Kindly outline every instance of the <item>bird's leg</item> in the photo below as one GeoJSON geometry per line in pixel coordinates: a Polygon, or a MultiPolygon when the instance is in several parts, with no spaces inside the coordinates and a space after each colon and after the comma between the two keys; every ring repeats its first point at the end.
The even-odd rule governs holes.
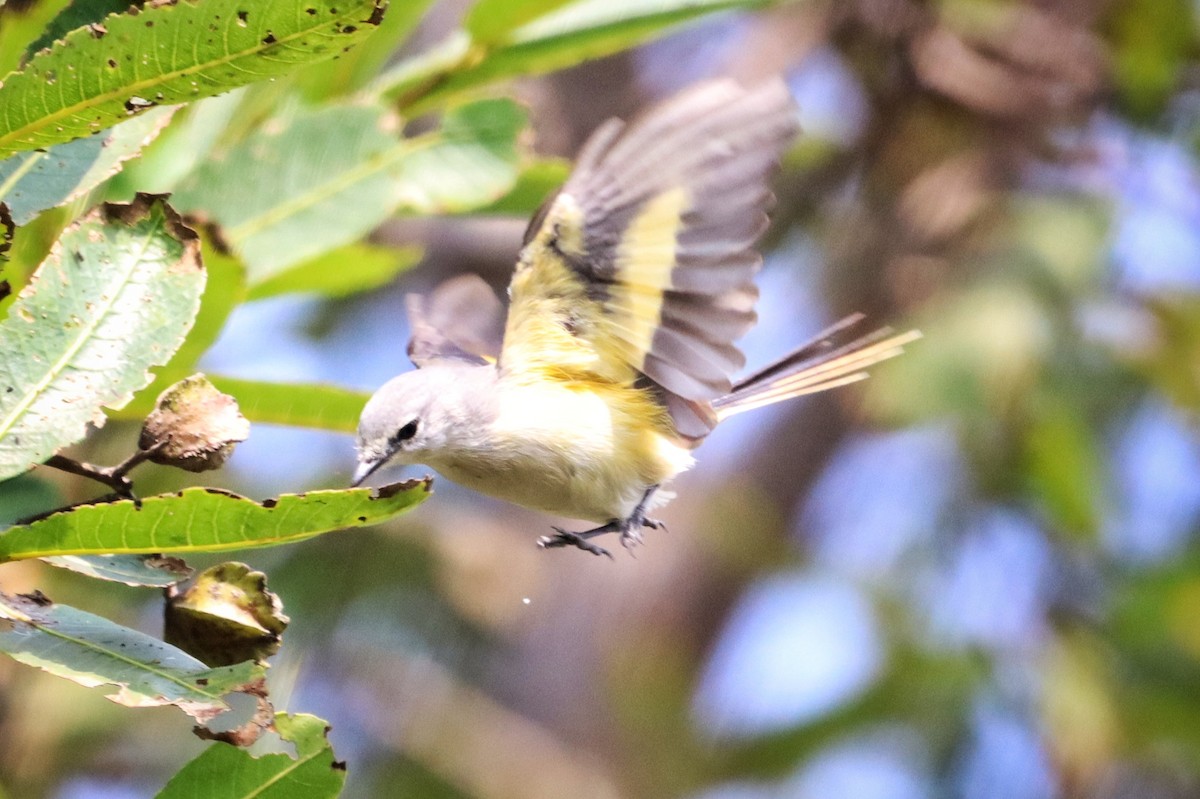
{"type": "Polygon", "coordinates": [[[555,536],[542,536],[537,540],[540,548],[552,548],[573,546],[596,555],[612,556],[608,550],[590,542],[591,538],[610,533],[619,533],[622,545],[629,549],[642,541],[640,528],[667,529],[663,523],[646,517],[645,510],[651,498],[660,486],[654,485],[647,489],[640,501],[628,518],[611,520],[604,525],[583,532],[574,532],[555,527],[555,536]]]}
{"type": "Polygon", "coordinates": [[[658,529],[666,530],[665,524],[645,516],[646,508],[653,496],[660,486],[656,484],[648,488],[640,501],[621,528],[621,543],[625,548],[630,549],[642,542],[641,528],[658,529]]]}

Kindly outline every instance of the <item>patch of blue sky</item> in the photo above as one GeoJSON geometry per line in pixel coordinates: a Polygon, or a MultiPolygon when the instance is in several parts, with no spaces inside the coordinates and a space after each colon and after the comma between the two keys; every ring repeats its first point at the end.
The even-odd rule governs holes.
{"type": "MultiPolygon", "coordinates": [[[[768,257],[757,281],[761,292],[757,307],[758,322],[737,345],[746,355],[747,373],[781,357],[810,338],[832,322],[820,297],[818,286],[822,255],[813,239],[802,235],[794,235],[768,257]]],[[[750,457],[755,442],[761,442],[764,430],[795,411],[797,403],[804,403],[804,398],[762,408],[736,416],[722,423],[718,432],[707,438],[698,457],[697,471],[703,474],[706,468],[718,474],[735,472],[739,459],[750,457]]]]}
{"type": "Polygon", "coordinates": [[[1017,650],[1037,646],[1047,631],[1045,613],[1053,591],[1054,566],[1052,552],[1041,530],[1023,515],[1002,508],[990,508],[980,512],[968,523],[944,562],[926,572],[918,590],[932,640],[945,646],[960,647],[984,646],[997,649],[1017,650]]]}
{"type": "Polygon", "coordinates": [[[995,701],[983,700],[974,710],[972,720],[972,737],[957,770],[955,795],[967,799],[1054,799],[1060,795],[1055,785],[1055,777],[1040,737],[1027,720],[1014,713],[995,706],[995,701]]]}
{"type": "Polygon", "coordinates": [[[937,794],[917,735],[901,729],[884,729],[868,733],[828,748],[809,761],[788,784],[786,796],[798,799],[828,799],[832,797],[852,797],[856,799],[930,799],[937,794]]]}
{"type": "Polygon", "coordinates": [[[817,480],[798,518],[797,526],[819,568],[869,582],[885,581],[893,575],[906,584],[912,575],[899,573],[909,553],[932,544],[941,518],[955,498],[970,492],[963,484],[966,472],[951,429],[938,426],[892,432],[855,435],[842,444],[817,480]]]}
{"type": "Polygon", "coordinates": [[[636,66],[636,80],[654,95],[669,96],[695,82],[720,74],[722,65],[733,59],[746,46],[745,36],[750,30],[752,21],[747,15],[733,12],[714,15],[681,29],[649,46],[632,51],[631,56],[636,66]]]}
{"type": "MultiPolygon", "coordinates": [[[[656,95],[665,96],[681,90],[692,83],[721,74],[723,65],[746,47],[755,23],[753,18],[743,14],[729,14],[712,17],[633,53],[639,82],[656,95]]],[[[816,47],[789,69],[785,76],[788,86],[797,102],[802,136],[828,141],[840,147],[849,147],[860,137],[867,123],[869,108],[861,83],[834,48],[816,47]]]]}
{"type": "Polygon", "coordinates": [[[134,785],[128,782],[81,777],[66,781],[53,795],[55,799],[145,799],[152,787],[145,785],[134,785]]]}
{"type": "Polygon", "coordinates": [[[754,736],[786,729],[820,718],[862,694],[874,682],[881,668],[883,653],[877,622],[867,599],[851,584],[827,577],[799,572],[770,576],[750,587],[735,607],[706,664],[693,705],[697,724],[716,738],[754,736]]]}
{"type": "Polygon", "coordinates": [[[830,141],[841,147],[849,147],[860,137],[868,121],[869,109],[861,84],[837,51],[831,48],[821,47],[810,52],[788,75],[788,84],[799,106],[802,135],[830,141]]]}
{"type": "Polygon", "coordinates": [[[1115,473],[1117,500],[1115,510],[1104,519],[1102,535],[1106,548],[1124,561],[1155,563],[1171,558],[1194,536],[1200,522],[1200,440],[1195,427],[1177,410],[1159,398],[1153,397],[1144,401],[1115,440],[1110,460],[1115,473]]]}
{"type": "Polygon", "coordinates": [[[1124,131],[1123,147],[1109,148],[1113,185],[1117,202],[1112,254],[1121,282],[1126,288],[1145,293],[1200,289],[1200,180],[1190,142],[1157,138],[1135,131],[1124,131]]]}

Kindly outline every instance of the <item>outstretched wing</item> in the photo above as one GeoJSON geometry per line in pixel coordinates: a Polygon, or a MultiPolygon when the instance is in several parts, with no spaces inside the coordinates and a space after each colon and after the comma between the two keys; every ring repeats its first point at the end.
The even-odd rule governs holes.
{"type": "Polygon", "coordinates": [[[496,361],[500,353],[504,321],[502,305],[492,289],[483,279],[472,273],[445,280],[428,296],[411,294],[406,297],[407,311],[412,333],[408,346],[409,357],[416,366],[425,367],[436,361],[448,359],[480,364],[496,361]]]}
{"type": "Polygon", "coordinates": [[[762,261],[753,244],[767,225],[766,210],[773,199],[766,182],[797,130],[795,103],[780,80],[749,90],[725,80],[694,87],[627,125],[615,119],[602,124],[585,145],[572,176],[533,219],[510,288],[511,300],[500,365],[509,374],[529,373],[537,379],[583,379],[654,384],[680,435],[703,437],[717,421],[709,403],[731,390],[731,376],[745,361],[733,342],[754,324],[757,292],[752,280],[762,261]]]}

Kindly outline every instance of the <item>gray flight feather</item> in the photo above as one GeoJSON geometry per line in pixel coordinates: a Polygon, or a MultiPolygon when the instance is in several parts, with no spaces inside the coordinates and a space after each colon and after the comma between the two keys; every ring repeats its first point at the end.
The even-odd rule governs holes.
{"type": "MultiPolygon", "coordinates": [[[[583,148],[576,169],[561,191],[576,199],[583,213],[584,259],[570,264],[593,287],[588,296],[602,298],[615,281],[636,280],[637,275],[619,275],[617,265],[626,229],[650,200],[671,189],[684,188],[688,201],[676,234],[675,261],[662,305],[660,322],[643,363],[636,365],[658,392],[681,436],[703,438],[717,422],[708,403],[730,392],[732,375],[744,365],[743,356],[733,343],[754,325],[757,291],[752,280],[762,261],[753,246],[767,225],[767,212],[774,199],[767,181],[798,129],[795,102],[781,80],[747,90],[729,80],[698,85],[627,124],[612,119],[599,128],[583,148]]],[[[536,217],[530,231],[540,225],[536,217]]]]}

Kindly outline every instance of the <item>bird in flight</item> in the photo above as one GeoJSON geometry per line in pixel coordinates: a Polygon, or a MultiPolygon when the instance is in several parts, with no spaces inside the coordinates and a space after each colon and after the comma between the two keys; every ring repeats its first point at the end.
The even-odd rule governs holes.
{"type": "Polygon", "coordinates": [[[356,486],[386,463],[424,464],[466,487],[527,507],[597,524],[583,532],[558,528],[538,541],[543,548],[569,546],[612,557],[593,539],[612,532],[627,548],[641,541],[643,530],[662,526],[648,514],[669,497],[662,487],[693,464],[693,452],[721,420],[741,412],[861,380],[868,366],[896,355],[920,333],[851,335],[862,316],[848,317],[765,368],[734,380],[745,359],[733,343],[756,323],[754,276],[762,262],[754,244],[767,225],[771,174],[798,131],[796,106],[782,80],[749,89],[725,80],[699,84],[627,123],[611,118],[591,134],[568,181],[544,203],[530,222],[509,289],[508,313],[481,277],[463,276],[444,283],[428,297],[408,298],[413,334],[407,351],[418,368],[390,380],[373,395],[362,412],[357,439],[356,486]]]}

